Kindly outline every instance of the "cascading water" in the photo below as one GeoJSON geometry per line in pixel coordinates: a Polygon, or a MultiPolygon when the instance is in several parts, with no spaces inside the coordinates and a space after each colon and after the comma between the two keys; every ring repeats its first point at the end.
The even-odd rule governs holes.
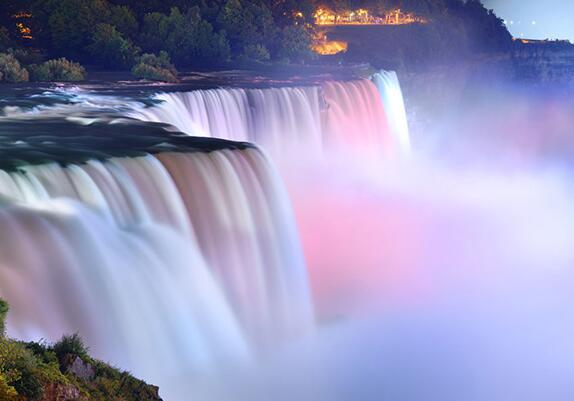
{"type": "Polygon", "coordinates": [[[383,71],[374,75],[372,81],[367,79],[343,82],[328,81],[318,86],[294,88],[244,89],[218,89],[158,94],[154,97],[157,102],[154,106],[135,109],[127,114],[131,117],[146,121],[167,123],[190,135],[214,137],[254,142],[264,147],[276,158],[283,158],[293,152],[309,154],[314,157],[326,150],[333,149],[337,150],[358,148],[380,154],[389,155],[396,151],[409,151],[408,130],[401,91],[396,74],[383,71]]]}
{"type": "MultiPolygon", "coordinates": [[[[94,114],[105,114],[122,118],[128,117],[143,121],[168,124],[168,129],[184,132],[192,136],[224,138],[231,140],[257,143],[272,155],[275,161],[287,159],[296,151],[298,158],[306,155],[314,159],[331,150],[347,152],[354,149],[379,155],[393,156],[410,152],[410,143],[405,108],[400,85],[395,72],[379,71],[370,78],[342,81],[325,81],[319,84],[299,87],[286,87],[259,89],[251,88],[223,88],[160,93],[147,98],[143,102],[136,99],[95,94],[78,88],[65,89],[44,94],[46,104],[29,110],[12,107],[4,107],[4,115],[11,118],[29,118],[33,116],[57,116],[69,119],[94,114]]],[[[83,124],[93,121],[89,117],[83,124]]]]}
{"type": "MultiPolygon", "coordinates": [[[[63,167],[57,164],[23,165],[0,173],[0,294],[11,303],[10,334],[23,339],[57,339],[64,333],[80,332],[97,357],[125,367],[160,384],[167,365],[185,371],[204,371],[222,366],[232,360],[248,360],[261,349],[280,341],[298,336],[312,328],[313,315],[305,268],[289,205],[277,176],[260,151],[248,147],[243,149],[221,149],[210,152],[177,153],[167,152],[130,158],[119,157],[63,167]]],[[[35,154],[43,152],[39,142],[35,154]]]]}
{"type": "Polygon", "coordinates": [[[180,93],[170,93],[160,94],[155,97],[160,103],[156,106],[134,111],[129,115],[145,121],[168,123],[182,131],[194,136],[218,137],[241,141],[259,142],[278,147],[287,142],[299,142],[303,146],[321,146],[319,102],[319,88],[273,88],[268,89],[224,89],[202,90],[180,93]]]}
{"type": "MultiPolygon", "coordinates": [[[[380,165],[382,160],[395,159],[410,152],[410,142],[404,102],[397,75],[393,72],[379,71],[369,79],[342,81],[326,81],[318,85],[301,88],[242,89],[218,89],[158,94],[155,98],[156,103],[151,106],[134,108],[128,115],[139,120],[167,123],[188,134],[253,141],[267,151],[278,165],[287,185],[290,198],[293,203],[306,258],[315,284],[333,281],[342,274],[329,275],[328,271],[335,271],[339,265],[351,265],[355,254],[370,255],[375,252],[355,244],[349,236],[353,229],[343,225],[344,219],[334,219],[333,216],[354,216],[358,222],[360,213],[371,205],[363,205],[362,194],[355,194],[354,188],[340,195],[340,184],[351,175],[349,169],[370,163],[369,171],[381,171],[389,166],[380,165]],[[333,262],[330,253],[340,254],[339,261],[333,262]],[[331,233],[339,233],[331,242],[331,233]]],[[[319,295],[315,300],[320,312],[326,303],[334,304],[332,297],[319,295]]],[[[364,171],[352,179],[364,180],[364,171]]],[[[315,296],[324,290],[314,288],[315,296]]],[[[338,313],[329,311],[326,315],[338,313]]]]}
{"type": "Polygon", "coordinates": [[[391,117],[388,119],[390,128],[394,135],[402,152],[406,154],[410,152],[411,145],[407,118],[404,99],[396,72],[392,71],[386,71],[382,70],[372,76],[372,80],[376,86],[381,96],[383,102],[384,108],[391,117]]]}
{"type": "MultiPolygon", "coordinates": [[[[199,150],[184,154],[186,142],[173,132],[180,130],[194,136],[256,142],[278,162],[296,210],[300,230],[307,235],[325,227],[326,218],[317,224],[300,204],[311,200],[313,217],[340,213],[320,196],[324,182],[304,181],[326,154],[387,155],[409,150],[408,131],[397,76],[381,73],[368,80],[326,82],[318,86],[259,89],[213,89],[155,95],[153,105],[144,107],[141,103],[74,91],[67,105],[51,105],[24,112],[19,109],[6,110],[2,124],[11,133],[13,120],[25,125],[26,119],[52,117],[87,130],[101,123],[99,116],[112,117],[107,125],[117,138],[108,138],[108,132],[85,135],[65,134],[69,127],[54,137],[45,134],[43,124],[26,124],[39,137],[13,141],[6,147],[17,160],[0,171],[0,295],[11,303],[10,334],[23,339],[56,339],[65,333],[80,332],[96,356],[119,365],[161,386],[165,395],[173,390],[167,378],[174,371],[190,373],[217,370],[232,360],[245,361],[283,340],[296,338],[313,329],[314,315],[305,265],[287,195],[276,173],[259,151],[251,147],[212,149],[199,138],[192,139],[199,150]],[[146,123],[164,123],[166,140],[146,134],[146,123]],[[75,149],[73,162],[65,155],[70,147],[75,149]],[[146,122],[124,121],[126,117],[146,122]]],[[[338,175],[337,171],[322,165],[319,175],[338,175]]],[[[314,246],[304,242],[308,260],[313,261],[314,246]]]]}

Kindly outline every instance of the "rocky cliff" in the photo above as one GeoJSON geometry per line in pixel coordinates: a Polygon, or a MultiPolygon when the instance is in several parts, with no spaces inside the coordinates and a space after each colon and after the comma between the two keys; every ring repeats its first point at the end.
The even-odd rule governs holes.
{"type": "MultiPolygon", "coordinates": [[[[78,335],[64,336],[57,344],[37,343],[24,343],[5,337],[2,329],[0,333],[0,401],[161,401],[158,388],[135,378],[128,373],[117,369],[90,357],[86,348],[78,335]]],[[[0,298],[0,328],[3,328],[4,320],[8,311],[8,305],[0,298]]]]}
{"type": "Polygon", "coordinates": [[[567,43],[550,43],[525,44],[517,47],[512,56],[517,77],[521,79],[533,82],[550,83],[561,83],[570,85],[574,84],[574,46],[567,43]]]}

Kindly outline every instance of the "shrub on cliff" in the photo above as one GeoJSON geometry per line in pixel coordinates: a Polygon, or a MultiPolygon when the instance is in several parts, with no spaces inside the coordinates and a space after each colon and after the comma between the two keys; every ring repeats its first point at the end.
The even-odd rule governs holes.
{"type": "MultiPolygon", "coordinates": [[[[157,388],[133,377],[129,373],[120,371],[102,362],[94,360],[87,354],[88,350],[77,333],[70,336],[65,336],[57,343],[52,346],[45,343],[25,343],[0,336],[0,401],[26,401],[41,400],[45,401],[72,400],[147,401],[161,401],[157,388]],[[82,375],[82,369],[87,369],[93,373],[90,375],[82,375]],[[78,369],[78,357],[83,366],[78,369]]],[[[0,298],[0,322],[3,326],[9,309],[7,303],[0,298]]]]}
{"type": "Polygon", "coordinates": [[[14,401],[18,400],[18,394],[15,388],[8,383],[8,380],[4,374],[0,373],[0,401],[14,401]]]}
{"type": "Polygon", "coordinates": [[[82,358],[88,358],[88,348],[84,344],[79,334],[76,333],[71,335],[62,337],[62,339],[53,346],[53,350],[56,355],[61,362],[65,357],[70,355],[75,356],[82,358]]]}
{"type": "Polygon", "coordinates": [[[86,79],[86,71],[80,64],[70,61],[65,58],[49,60],[41,64],[30,66],[31,74],[32,81],[81,81],[86,79]]]}
{"type": "Polygon", "coordinates": [[[132,74],[137,78],[167,82],[177,82],[177,69],[171,64],[169,55],[163,51],[158,56],[154,54],[145,54],[141,56],[137,64],[132,70],[132,74]]]}
{"type": "Polygon", "coordinates": [[[16,83],[23,82],[27,82],[29,79],[29,74],[27,70],[21,66],[20,62],[16,59],[13,55],[4,53],[0,53],[0,82],[16,83]]]}
{"type": "Polygon", "coordinates": [[[17,394],[31,400],[39,399],[43,392],[39,365],[33,354],[29,351],[20,343],[6,339],[0,339],[0,374],[3,375],[7,385],[15,390],[17,394]]]}

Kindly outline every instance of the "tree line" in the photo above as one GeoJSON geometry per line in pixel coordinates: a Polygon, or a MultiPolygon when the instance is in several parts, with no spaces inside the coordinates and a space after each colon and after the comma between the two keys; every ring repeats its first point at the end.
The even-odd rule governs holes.
{"type": "Polygon", "coordinates": [[[166,81],[176,80],[177,72],[174,66],[186,68],[208,68],[270,62],[306,62],[314,57],[310,49],[314,34],[313,13],[318,6],[327,6],[336,10],[366,8],[375,13],[397,8],[425,17],[430,21],[428,28],[406,38],[400,37],[390,45],[380,44],[385,48],[393,47],[377,57],[427,60],[429,56],[447,59],[477,52],[496,52],[510,50],[513,40],[501,19],[483,6],[480,0],[4,0],[0,10],[0,53],[11,53],[0,61],[0,75],[23,78],[26,74],[15,67],[15,61],[26,67],[31,78],[38,80],[49,80],[56,76],[78,77],[85,73],[69,60],[109,70],[132,70],[137,77],[156,78],[166,81]],[[21,28],[17,27],[15,15],[20,15],[23,23],[30,31],[30,37],[23,39],[21,28]],[[49,58],[55,59],[49,64],[40,64],[49,58]]]}
{"type": "Polygon", "coordinates": [[[310,57],[311,30],[304,20],[295,17],[293,11],[299,7],[298,1],[284,2],[276,7],[273,2],[245,0],[65,0],[4,0],[5,4],[0,22],[0,51],[19,45],[41,50],[52,57],[65,57],[90,65],[97,65],[107,69],[131,69],[142,54],[166,52],[177,66],[193,67],[216,66],[241,60],[300,62],[310,57]],[[22,40],[14,23],[14,16],[23,11],[29,15],[23,22],[30,28],[32,38],[22,40]]]}

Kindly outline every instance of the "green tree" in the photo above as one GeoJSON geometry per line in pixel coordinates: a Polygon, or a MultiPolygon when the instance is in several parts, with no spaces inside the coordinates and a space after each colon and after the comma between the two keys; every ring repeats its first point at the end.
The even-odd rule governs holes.
{"type": "Polygon", "coordinates": [[[213,26],[202,17],[198,7],[193,7],[183,15],[178,8],[173,8],[169,15],[158,13],[145,15],[140,42],[145,45],[145,50],[152,52],[158,52],[165,49],[178,65],[218,64],[228,60],[230,52],[229,44],[224,32],[214,32],[213,26]]]}
{"type": "Polygon", "coordinates": [[[21,66],[18,60],[14,56],[10,54],[0,53],[0,82],[16,83],[23,82],[27,82],[29,79],[29,74],[27,70],[21,66]]]}
{"type": "Polygon", "coordinates": [[[89,358],[88,353],[89,349],[84,345],[83,341],[78,333],[75,334],[64,336],[53,346],[53,351],[61,362],[66,356],[71,355],[86,359],[89,358]]]}
{"type": "Polygon", "coordinates": [[[274,41],[277,32],[271,11],[263,4],[257,4],[247,1],[243,3],[239,0],[227,0],[221,10],[217,20],[221,29],[225,31],[229,38],[234,55],[241,54],[246,46],[261,44],[269,47],[274,41]]]}
{"type": "Polygon", "coordinates": [[[110,8],[105,0],[48,0],[43,3],[48,3],[52,10],[49,14],[47,23],[49,33],[51,40],[50,47],[58,54],[77,58],[85,55],[85,50],[91,43],[93,34],[98,24],[108,22],[110,17],[110,8]]]}
{"type": "Polygon", "coordinates": [[[247,45],[244,50],[243,53],[244,56],[249,59],[261,62],[270,60],[270,55],[268,49],[264,45],[258,44],[256,45],[247,45]]]}
{"type": "MultiPolygon", "coordinates": [[[[184,64],[193,65],[203,61],[212,64],[219,64],[224,63],[229,60],[230,54],[230,45],[225,31],[219,32],[214,32],[213,26],[208,22],[202,18],[199,8],[195,7],[189,10],[186,14],[188,31],[189,45],[183,52],[179,52],[179,57],[184,64]],[[197,62],[193,61],[197,58],[197,62]]],[[[176,53],[176,49],[172,49],[172,54],[176,53]]]]}
{"type": "Polygon", "coordinates": [[[4,26],[0,26],[0,51],[6,51],[13,46],[13,42],[10,37],[9,32],[4,26]]]}
{"type": "Polygon", "coordinates": [[[18,395],[25,397],[24,399],[36,400],[41,398],[43,392],[43,388],[37,375],[38,371],[38,364],[33,354],[16,342],[4,338],[5,320],[10,307],[5,300],[0,299],[0,323],[2,330],[2,336],[0,336],[0,401],[7,401],[17,399],[18,395]]]}
{"type": "Polygon", "coordinates": [[[178,82],[177,75],[178,73],[176,69],[171,63],[170,58],[166,51],[161,51],[159,56],[152,54],[145,54],[140,57],[137,64],[133,67],[132,74],[137,78],[139,78],[151,80],[169,82],[178,82]]]}
{"type": "Polygon", "coordinates": [[[291,25],[284,28],[281,33],[279,52],[279,57],[286,60],[299,62],[310,58],[312,55],[311,49],[312,39],[311,33],[304,27],[299,25],[291,25]]]}
{"type": "Polygon", "coordinates": [[[512,37],[501,19],[496,16],[492,10],[486,9],[480,0],[467,0],[458,16],[463,18],[468,33],[468,37],[473,50],[486,52],[501,51],[508,50],[512,44],[512,37]]]}
{"type": "Polygon", "coordinates": [[[140,51],[129,39],[125,39],[121,33],[113,26],[108,24],[99,24],[95,29],[92,39],[92,43],[88,46],[88,50],[94,61],[111,69],[131,69],[135,63],[140,51]]]}
{"type": "Polygon", "coordinates": [[[9,384],[7,379],[5,375],[1,372],[0,373],[0,401],[16,401],[18,398],[18,394],[15,388],[9,384]]]}
{"type": "Polygon", "coordinates": [[[135,39],[138,33],[139,26],[136,17],[130,8],[126,6],[112,6],[110,9],[110,16],[109,23],[115,27],[124,37],[131,39],[135,39]]]}
{"type": "Polygon", "coordinates": [[[43,63],[29,66],[31,78],[32,81],[43,82],[55,81],[66,82],[83,81],[86,77],[86,71],[80,64],[68,60],[64,58],[49,60],[43,63]]]}
{"type": "Polygon", "coordinates": [[[6,325],[6,321],[7,315],[9,311],[9,306],[7,302],[1,298],[0,299],[0,337],[2,337],[5,335],[6,325]]]}
{"type": "Polygon", "coordinates": [[[170,30],[168,24],[168,19],[166,15],[159,12],[153,12],[145,15],[141,29],[139,42],[144,50],[152,52],[159,51],[163,47],[165,43],[164,41],[170,33],[170,30]]]}

